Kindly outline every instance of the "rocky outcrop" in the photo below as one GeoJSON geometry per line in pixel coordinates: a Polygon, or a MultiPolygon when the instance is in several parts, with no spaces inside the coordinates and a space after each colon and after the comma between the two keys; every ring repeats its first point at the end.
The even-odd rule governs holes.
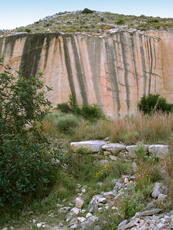
{"type": "Polygon", "coordinates": [[[27,78],[31,75],[35,76],[39,72],[44,72],[44,82],[53,89],[48,96],[55,107],[59,103],[68,101],[70,93],[75,96],[79,104],[98,104],[103,110],[105,114],[111,117],[123,116],[126,114],[134,114],[137,110],[137,103],[142,95],[150,93],[158,93],[165,97],[168,101],[172,101],[173,97],[172,91],[173,87],[172,80],[172,64],[173,44],[172,46],[173,33],[165,32],[149,32],[143,33],[136,31],[127,32],[119,31],[100,36],[89,35],[80,33],[70,34],[55,33],[25,34],[17,34],[0,38],[0,56],[4,56],[4,64],[10,64],[15,70],[19,69],[27,78]]]}

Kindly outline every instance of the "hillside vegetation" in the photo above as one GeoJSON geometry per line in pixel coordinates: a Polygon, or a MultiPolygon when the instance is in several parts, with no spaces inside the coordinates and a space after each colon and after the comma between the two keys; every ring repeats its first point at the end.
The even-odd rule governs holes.
{"type": "Polygon", "coordinates": [[[83,11],[68,12],[66,11],[57,13],[51,16],[46,17],[43,19],[36,22],[25,27],[20,27],[15,29],[15,32],[30,32],[34,33],[39,32],[69,32],[67,33],[76,32],[98,33],[102,33],[110,30],[111,29],[123,28],[124,29],[129,29],[131,28],[144,31],[147,30],[173,30],[173,18],[148,17],[144,15],[139,16],[129,15],[118,14],[107,12],[103,12],[93,11],[88,9],[84,9],[83,11]]]}

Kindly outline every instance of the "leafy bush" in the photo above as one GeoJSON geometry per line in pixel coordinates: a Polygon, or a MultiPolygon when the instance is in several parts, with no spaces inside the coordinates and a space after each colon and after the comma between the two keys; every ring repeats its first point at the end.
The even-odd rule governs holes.
{"type": "Polygon", "coordinates": [[[71,114],[67,114],[69,115],[61,116],[59,117],[56,122],[56,126],[59,131],[63,133],[72,133],[72,129],[76,127],[77,127],[78,123],[78,121],[77,117],[71,114]]]}
{"type": "Polygon", "coordinates": [[[116,24],[121,25],[125,24],[125,20],[122,18],[118,18],[116,22],[116,24]]]}
{"type": "Polygon", "coordinates": [[[80,107],[77,104],[75,96],[72,93],[69,98],[69,102],[67,103],[58,104],[58,109],[62,110],[60,111],[66,113],[72,112],[74,114],[82,116],[86,119],[91,120],[97,120],[103,116],[103,114],[100,108],[96,105],[84,105],[80,107]]]}
{"type": "Polygon", "coordinates": [[[86,8],[80,13],[85,14],[90,14],[94,12],[94,11],[87,8],[86,8]]]}
{"type": "Polygon", "coordinates": [[[147,96],[143,96],[140,101],[138,105],[139,109],[139,110],[144,112],[144,114],[151,114],[157,111],[165,112],[167,113],[171,112],[173,108],[173,104],[168,104],[164,98],[160,97],[160,95],[156,94],[157,95],[150,94],[147,96]]]}
{"type": "Polygon", "coordinates": [[[103,115],[101,109],[96,105],[83,105],[79,112],[85,119],[92,120],[96,120],[100,119],[103,115]]]}
{"type": "Polygon", "coordinates": [[[70,105],[69,107],[68,103],[60,103],[62,104],[58,104],[57,108],[62,112],[64,113],[68,113],[71,112],[70,105]]]}
{"type": "Polygon", "coordinates": [[[157,23],[161,21],[157,18],[153,18],[146,21],[149,23],[157,23]]]}
{"type": "Polygon", "coordinates": [[[11,72],[9,67],[3,67],[4,71],[0,73],[0,195],[0,207],[3,208],[15,208],[23,205],[27,200],[30,201],[35,197],[39,197],[47,194],[49,187],[55,180],[57,172],[56,167],[57,167],[52,160],[52,156],[49,147],[49,143],[45,137],[40,135],[35,124],[42,121],[50,106],[50,102],[44,97],[44,93],[41,90],[43,86],[43,82],[40,80],[39,76],[35,78],[26,76],[27,78],[19,75],[15,77],[11,72]]]}

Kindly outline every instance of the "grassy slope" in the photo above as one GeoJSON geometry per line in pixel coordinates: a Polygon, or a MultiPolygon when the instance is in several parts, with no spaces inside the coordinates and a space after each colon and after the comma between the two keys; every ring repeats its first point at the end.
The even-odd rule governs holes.
{"type": "Polygon", "coordinates": [[[21,32],[79,32],[98,33],[102,33],[111,29],[113,29],[119,26],[126,26],[126,28],[133,28],[141,30],[152,30],[150,29],[159,30],[173,30],[173,18],[148,17],[144,15],[139,16],[127,15],[118,14],[107,12],[101,12],[93,11],[93,13],[86,14],[81,11],[77,11],[75,12],[61,12],[49,17],[47,17],[32,24],[25,27],[19,27],[14,31],[21,32]]]}

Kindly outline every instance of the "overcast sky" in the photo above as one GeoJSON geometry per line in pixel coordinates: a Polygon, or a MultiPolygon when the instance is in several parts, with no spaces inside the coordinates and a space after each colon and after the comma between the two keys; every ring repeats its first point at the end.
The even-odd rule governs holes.
{"type": "Polygon", "coordinates": [[[62,11],[71,11],[80,10],[86,8],[101,11],[108,11],[118,13],[126,14],[139,15],[143,14],[149,16],[173,17],[173,0],[0,0],[0,29],[12,29],[20,26],[24,26],[32,23],[38,20],[56,13],[62,11]]]}

